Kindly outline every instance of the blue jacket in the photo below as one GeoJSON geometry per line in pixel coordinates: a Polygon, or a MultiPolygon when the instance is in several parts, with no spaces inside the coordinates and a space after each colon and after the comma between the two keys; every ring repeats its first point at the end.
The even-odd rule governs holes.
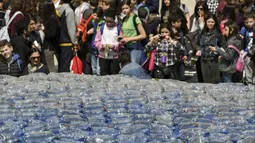
{"type": "Polygon", "coordinates": [[[151,78],[141,66],[135,63],[130,63],[126,65],[121,69],[122,70],[118,73],[125,75],[132,76],[142,79],[151,79],[151,78]]]}

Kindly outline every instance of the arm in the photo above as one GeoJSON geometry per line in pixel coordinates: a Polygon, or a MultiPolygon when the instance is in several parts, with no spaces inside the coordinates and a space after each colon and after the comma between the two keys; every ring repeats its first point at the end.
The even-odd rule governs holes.
{"type": "Polygon", "coordinates": [[[138,41],[142,40],[146,38],[146,33],[141,23],[140,22],[137,26],[138,30],[140,34],[134,37],[130,37],[124,38],[123,37],[122,42],[126,43],[134,41],[138,41]]]}
{"type": "Polygon", "coordinates": [[[230,61],[234,59],[234,56],[236,51],[235,50],[230,48],[226,48],[225,51],[223,49],[216,47],[216,52],[220,54],[219,55],[223,58],[222,59],[228,60],[226,61],[230,61]]]}
{"type": "MultiPolygon", "coordinates": [[[[123,43],[119,42],[115,44],[114,43],[113,48],[116,52],[117,51],[124,46],[121,44],[123,43]]],[[[122,36],[123,33],[121,29],[119,37],[123,37],[122,36]]]]}
{"type": "Polygon", "coordinates": [[[187,28],[190,29],[190,17],[189,13],[186,13],[185,15],[187,22],[187,28]]]}
{"type": "Polygon", "coordinates": [[[74,12],[70,9],[71,10],[66,10],[66,22],[69,36],[73,44],[76,43],[76,35],[75,30],[76,32],[75,19],[74,12]]]}
{"type": "Polygon", "coordinates": [[[96,35],[94,44],[95,46],[99,51],[103,49],[103,45],[101,41],[102,37],[101,32],[102,31],[98,30],[96,35]]]}

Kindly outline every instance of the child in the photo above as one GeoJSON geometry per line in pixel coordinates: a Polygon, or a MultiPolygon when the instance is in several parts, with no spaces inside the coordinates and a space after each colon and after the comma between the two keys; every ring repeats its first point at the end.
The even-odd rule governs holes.
{"type": "Polygon", "coordinates": [[[100,71],[100,75],[109,75],[118,74],[120,69],[119,70],[118,53],[119,49],[122,47],[118,40],[118,36],[122,36],[121,26],[115,22],[115,11],[111,10],[107,10],[105,13],[105,23],[101,25],[99,30],[98,31],[96,36],[94,46],[98,49],[99,53],[99,61],[100,71]]]}
{"type": "Polygon", "coordinates": [[[175,40],[170,37],[171,33],[170,32],[171,26],[168,26],[170,25],[164,23],[160,25],[160,35],[157,35],[150,39],[150,41],[146,46],[146,51],[152,51],[150,50],[156,49],[156,53],[154,61],[154,68],[152,73],[153,77],[163,79],[177,79],[177,68],[178,54],[180,51],[184,51],[185,49],[179,42],[175,40]]]}
{"type": "Polygon", "coordinates": [[[22,75],[23,69],[22,62],[18,54],[13,53],[13,48],[10,43],[6,40],[2,40],[1,42],[0,40],[0,75],[8,75],[18,77],[22,75]]]}
{"type": "Polygon", "coordinates": [[[251,11],[250,13],[246,13],[244,16],[244,19],[245,27],[242,27],[240,33],[243,38],[244,42],[244,48],[245,52],[248,52],[248,45],[250,41],[253,37],[253,28],[255,25],[255,19],[254,21],[255,17],[254,15],[251,11]]]}
{"type": "Polygon", "coordinates": [[[130,54],[127,52],[123,52],[119,54],[119,60],[121,71],[118,73],[125,75],[131,76],[132,77],[136,77],[140,79],[151,79],[151,78],[143,68],[139,65],[135,63],[132,63],[131,60],[130,54]]]}
{"type": "Polygon", "coordinates": [[[100,75],[100,69],[99,62],[98,51],[96,47],[94,45],[95,40],[97,32],[100,27],[104,22],[103,18],[102,20],[103,15],[103,11],[102,8],[98,7],[99,8],[94,9],[93,14],[93,18],[92,25],[93,23],[93,28],[88,31],[89,34],[89,32],[93,33],[92,44],[91,62],[92,72],[93,75],[100,75]]]}
{"type": "MultiPolygon", "coordinates": [[[[182,24],[181,20],[181,16],[177,15],[173,15],[169,17],[169,22],[172,26],[172,30],[171,28],[174,37],[173,38],[180,42],[183,45],[185,45],[185,41],[184,34],[181,28],[181,24],[182,24]]],[[[178,67],[177,71],[179,78],[181,81],[185,81],[185,65],[184,63],[187,59],[187,51],[189,50],[185,49],[186,50],[182,53],[180,53],[178,59],[180,59],[179,64],[178,62],[178,67]]],[[[186,46],[185,47],[186,49],[186,46]]]]}
{"type": "Polygon", "coordinates": [[[121,42],[125,44],[126,44],[126,49],[128,49],[130,53],[132,62],[134,62],[141,65],[141,54],[142,54],[141,50],[143,50],[143,46],[142,48],[140,41],[146,38],[146,34],[141,21],[139,17],[137,17],[133,12],[132,14],[132,9],[131,0],[123,0],[121,4],[122,11],[125,16],[126,14],[126,16],[123,20],[122,28],[123,32],[123,36],[121,42]]]}

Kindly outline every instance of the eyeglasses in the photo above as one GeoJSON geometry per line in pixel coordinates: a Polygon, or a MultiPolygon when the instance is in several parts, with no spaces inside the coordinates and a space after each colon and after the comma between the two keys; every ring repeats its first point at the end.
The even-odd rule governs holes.
{"type": "Polygon", "coordinates": [[[110,24],[114,23],[114,21],[105,21],[105,22],[110,24]]]}

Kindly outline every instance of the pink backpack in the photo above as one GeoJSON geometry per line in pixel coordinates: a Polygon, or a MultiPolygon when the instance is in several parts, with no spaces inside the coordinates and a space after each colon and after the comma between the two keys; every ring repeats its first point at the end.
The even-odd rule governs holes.
{"type": "Polygon", "coordinates": [[[241,72],[243,71],[244,67],[244,60],[245,54],[241,52],[240,51],[238,48],[232,45],[229,45],[228,48],[232,48],[233,49],[237,52],[238,52],[239,56],[235,64],[235,67],[236,71],[241,72]]]}

